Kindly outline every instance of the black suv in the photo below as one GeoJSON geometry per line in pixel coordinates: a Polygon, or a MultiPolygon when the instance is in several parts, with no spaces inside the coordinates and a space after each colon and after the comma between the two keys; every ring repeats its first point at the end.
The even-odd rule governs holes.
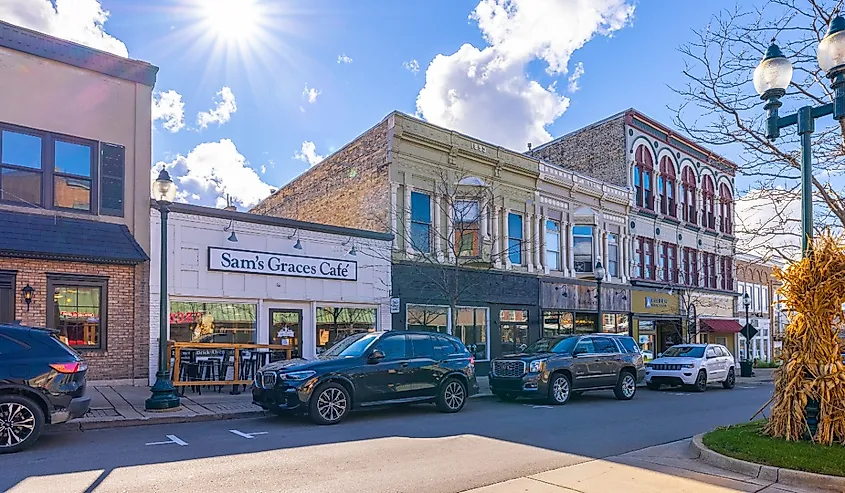
{"type": "Polygon", "coordinates": [[[435,402],[440,412],[460,412],[468,397],[478,392],[473,358],[459,339],[436,333],[404,331],[358,333],[341,340],[313,361],[298,359],[270,363],[257,371],[252,391],[254,403],[269,411],[279,414],[285,411],[305,411],[316,424],[335,424],[344,419],[353,408],[376,405],[423,402],[435,402]]]}
{"type": "Polygon", "coordinates": [[[489,381],[492,392],[503,400],[512,400],[518,397],[546,398],[553,404],[565,404],[573,393],[579,393],[584,391],[612,389],[619,400],[628,400],[634,397],[638,383],[645,378],[645,369],[639,347],[632,337],[604,334],[587,334],[540,339],[518,354],[503,356],[492,360],[489,381]]]}
{"type": "Polygon", "coordinates": [[[90,398],[85,396],[87,364],[77,353],[57,338],[55,331],[12,324],[0,324],[0,453],[16,452],[29,446],[37,440],[45,424],[57,424],[85,414],[89,408],[90,398]]]}

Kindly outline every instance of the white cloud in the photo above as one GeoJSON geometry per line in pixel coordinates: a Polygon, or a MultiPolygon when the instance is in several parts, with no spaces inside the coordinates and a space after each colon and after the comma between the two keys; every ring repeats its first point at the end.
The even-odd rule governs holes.
{"type": "Polygon", "coordinates": [[[411,72],[415,75],[418,73],[420,68],[419,63],[416,59],[412,59],[412,60],[405,62],[403,62],[403,67],[407,70],[411,72]]]}
{"type": "Polygon", "coordinates": [[[124,43],[105,32],[104,26],[110,14],[102,6],[98,0],[27,0],[1,0],[0,5],[0,20],[115,54],[124,57],[128,57],[128,50],[124,43]]]}
{"type": "Polygon", "coordinates": [[[530,63],[538,59],[545,63],[547,73],[554,76],[565,73],[571,55],[597,34],[609,35],[625,26],[633,18],[634,6],[626,0],[480,0],[470,17],[475,20],[488,45],[481,50],[466,43],[451,55],[438,54],[426,70],[426,83],[417,98],[417,110],[426,120],[515,149],[523,149],[528,142],[536,144],[549,140],[551,136],[545,129],[566,111],[570,100],[558,93],[554,85],[544,86],[526,75],[530,63]]]}
{"type": "Polygon", "coordinates": [[[218,142],[209,142],[199,144],[185,156],[179,155],[169,162],[160,161],[152,168],[152,180],[156,177],[161,168],[165,167],[171,175],[178,187],[177,201],[220,207],[225,206],[225,198],[228,193],[234,202],[241,207],[248,208],[253,206],[270,194],[271,186],[262,181],[257,172],[249,164],[245,157],[239,153],[232,141],[228,139],[222,139],[218,142]]]}
{"type": "Polygon", "coordinates": [[[342,54],[337,57],[337,63],[340,64],[350,64],[354,61],[353,60],[352,58],[344,54],[342,54]]]}
{"type": "Polygon", "coordinates": [[[325,157],[316,153],[316,146],[314,142],[308,141],[304,141],[301,146],[301,149],[294,154],[294,158],[307,163],[311,166],[313,166],[321,162],[325,157]]]}
{"type": "Polygon", "coordinates": [[[175,133],[184,128],[184,103],[180,94],[173,90],[167,91],[154,94],[152,104],[152,121],[163,120],[162,126],[170,132],[175,133]]]}
{"type": "Polygon", "coordinates": [[[233,113],[237,112],[237,106],[234,94],[228,86],[224,86],[217,92],[217,96],[214,100],[216,107],[208,112],[199,112],[197,116],[197,124],[202,128],[207,128],[208,124],[216,123],[220,125],[229,121],[233,113]]]}
{"type": "Polygon", "coordinates": [[[302,94],[303,94],[303,97],[307,99],[308,103],[312,104],[316,102],[317,98],[323,92],[314,88],[309,88],[307,84],[306,84],[302,94]]]}
{"type": "Polygon", "coordinates": [[[265,174],[267,170],[267,169],[266,165],[262,165],[260,168],[262,174],[265,174]]]}
{"type": "Polygon", "coordinates": [[[570,93],[576,92],[580,89],[579,82],[580,77],[584,74],[584,67],[582,62],[578,62],[573,72],[568,79],[568,89],[570,93]]]}

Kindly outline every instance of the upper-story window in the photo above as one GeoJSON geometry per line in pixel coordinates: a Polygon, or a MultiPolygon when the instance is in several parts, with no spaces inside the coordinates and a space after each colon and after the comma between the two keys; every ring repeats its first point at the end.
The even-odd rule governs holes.
{"type": "Polygon", "coordinates": [[[721,290],[733,290],[732,258],[725,256],[721,258],[721,290]]]}
{"type": "Polygon", "coordinates": [[[578,225],[572,227],[573,235],[573,247],[574,267],[576,273],[589,273],[593,272],[593,226],[578,225]]]}
{"type": "Polygon", "coordinates": [[[652,175],[654,164],[652,155],[648,148],[644,146],[637,147],[635,155],[636,161],[634,168],[634,181],[636,196],[636,205],[647,209],[654,210],[652,175]]]}
{"type": "Polygon", "coordinates": [[[560,223],[553,220],[546,220],[546,235],[545,239],[546,253],[546,264],[550,270],[561,271],[561,261],[560,257],[561,245],[560,223]]]}
{"type": "Polygon", "coordinates": [[[686,221],[697,224],[697,213],[695,201],[696,188],[696,179],[692,167],[687,166],[682,170],[680,198],[681,198],[682,218],[686,221]]]}
{"type": "Polygon", "coordinates": [[[703,177],[702,182],[702,225],[707,228],[711,229],[715,229],[715,187],[711,176],[708,175],[703,177]]]}
{"type": "Polygon", "coordinates": [[[614,278],[619,277],[619,270],[618,266],[619,262],[619,236],[616,234],[608,234],[607,239],[607,271],[610,277],[614,278]]]}
{"type": "Polygon", "coordinates": [[[732,218],[732,208],[733,198],[729,186],[723,182],[719,187],[720,203],[720,231],[724,233],[731,234],[733,229],[732,218]]]}
{"type": "Polygon", "coordinates": [[[677,254],[677,245],[664,242],[661,249],[660,256],[660,266],[662,271],[662,275],[661,279],[667,282],[674,283],[678,283],[677,254]]]}
{"type": "Polygon", "coordinates": [[[455,246],[459,256],[466,257],[476,257],[480,255],[479,236],[479,228],[480,218],[478,201],[472,200],[456,200],[454,207],[454,215],[453,219],[455,231],[455,246]]]}
{"type": "Polygon", "coordinates": [[[513,213],[508,213],[508,258],[511,263],[515,265],[519,265],[522,264],[523,239],[523,219],[521,215],[513,213]]]}
{"type": "Polygon", "coordinates": [[[429,195],[418,192],[411,192],[411,223],[410,227],[411,241],[411,246],[417,251],[423,253],[429,253],[431,249],[431,200],[429,195]]]}
{"type": "Polygon", "coordinates": [[[674,165],[672,161],[668,156],[664,156],[661,160],[660,165],[660,173],[658,179],[658,192],[660,203],[660,213],[669,215],[673,217],[677,217],[675,198],[676,176],[674,165]]]}
{"type": "Polygon", "coordinates": [[[646,279],[655,280],[655,274],[654,240],[643,237],[638,237],[636,243],[635,260],[636,258],[637,276],[641,279],[646,279]]]}

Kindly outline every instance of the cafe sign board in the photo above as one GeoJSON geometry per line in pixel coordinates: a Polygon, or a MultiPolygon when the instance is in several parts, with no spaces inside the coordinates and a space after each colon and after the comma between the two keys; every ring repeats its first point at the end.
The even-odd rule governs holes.
{"type": "Polygon", "coordinates": [[[632,290],[632,311],[636,313],[662,315],[679,315],[679,303],[678,296],[674,294],[671,295],[665,292],[655,291],[644,291],[632,290]]]}
{"type": "Polygon", "coordinates": [[[208,247],[208,271],[214,271],[233,272],[266,275],[271,275],[352,281],[357,281],[357,262],[350,260],[294,255],[256,251],[214,247],[208,247]]]}

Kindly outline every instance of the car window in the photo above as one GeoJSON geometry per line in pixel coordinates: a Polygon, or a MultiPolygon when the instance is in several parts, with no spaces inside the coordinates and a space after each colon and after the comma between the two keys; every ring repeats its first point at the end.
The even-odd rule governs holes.
{"type": "Polygon", "coordinates": [[[592,354],[596,352],[592,338],[582,338],[577,344],[575,348],[575,353],[581,353],[592,354]]]}
{"type": "Polygon", "coordinates": [[[390,335],[379,341],[377,348],[381,350],[385,355],[384,361],[404,359],[407,357],[406,336],[404,335],[390,335]]]}
{"type": "Polygon", "coordinates": [[[24,344],[19,342],[9,337],[0,334],[0,354],[5,355],[15,353],[23,350],[28,347],[24,344]]]}
{"type": "Polygon", "coordinates": [[[596,353],[607,354],[614,354],[619,352],[619,350],[615,343],[610,339],[606,337],[597,337],[593,339],[594,347],[596,353]]]}
{"type": "Polygon", "coordinates": [[[700,358],[704,356],[704,347],[700,346],[685,346],[677,345],[669,348],[662,354],[663,358],[681,357],[700,358]]]}
{"type": "Polygon", "coordinates": [[[627,352],[632,353],[640,353],[640,349],[636,342],[633,338],[629,337],[621,337],[616,340],[618,341],[627,352]]]}
{"type": "Polygon", "coordinates": [[[409,334],[408,337],[411,343],[412,357],[417,358],[434,358],[434,343],[431,336],[424,334],[409,334]]]}
{"type": "Polygon", "coordinates": [[[708,347],[707,350],[706,355],[707,353],[707,358],[712,358],[717,356],[716,351],[714,347],[708,347]]]}
{"type": "Polygon", "coordinates": [[[723,347],[719,347],[719,349],[724,357],[731,357],[730,351],[723,347]]]}

